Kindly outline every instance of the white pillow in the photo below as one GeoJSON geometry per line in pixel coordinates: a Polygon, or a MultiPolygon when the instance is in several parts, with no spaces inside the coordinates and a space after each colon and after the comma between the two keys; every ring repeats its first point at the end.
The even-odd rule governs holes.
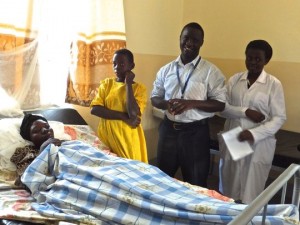
{"type": "Polygon", "coordinates": [[[0,97],[1,101],[0,108],[0,115],[4,117],[21,117],[23,116],[23,112],[20,107],[19,103],[13,98],[9,96],[5,90],[0,86],[0,97]]]}
{"type": "Polygon", "coordinates": [[[10,162],[10,159],[13,154],[18,147],[22,147],[31,143],[23,139],[19,133],[20,126],[22,121],[22,118],[6,118],[0,120],[0,170],[4,170],[15,171],[16,169],[14,163],[10,162]]]}
{"type": "MultiPolygon", "coordinates": [[[[0,120],[0,170],[5,171],[17,171],[14,163],[10,162],[10,158],[18,147],[24,147],[32,143],[22,138],[20,134],[20,128],[23,118],[5,118],[0,120]]],[[[60,122],[54,121],[48,121],[50,126],[54,129],[54,137],[62,140],[71,140],[71,138],[68,134],[64,133],[64,124],[60,122]]]]}
{"type": "Polygon", "coordinates": [[[54,133],[54,137],[61,140],[71,140],[71,136],[65,133],[64,128],[64,124],[62,122],[54,121],[48,121],[49,124],[52,129],[53,129],[54,133]]]}

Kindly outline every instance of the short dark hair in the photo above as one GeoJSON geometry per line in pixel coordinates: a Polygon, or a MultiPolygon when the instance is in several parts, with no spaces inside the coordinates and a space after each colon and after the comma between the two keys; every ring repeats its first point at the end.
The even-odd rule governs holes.
{"type": "Polygon", "coordinates": [[[134,63],[134,58],[133,53],[129,50],[125,48],[117,50],[116,50],[114,54],[120,54],[125,55],[130,63],[134,63]]]}
{"type": "Polygon", "coordinates": [[[263,40],[252,40],[254,41],[250,41],[246,48],[245,52],[246,54],[249,49],[256,49],[264,51],[267,62],[268,60],[269,62],[272,57],[273,51],[271,46],[267,41],[263,40]]]}
{"type": "Polygon", "coordinates": [[[182,35],[183,30],[187,28],[191,28],[199,30],[202,34],[202,35],[204,39],[204,31],[200,24],[199,24],[195,22],[191,22],[191,23],[186,24],[183,28],[181,32],[182,35]]]}
{"type": "Polygon", "coordinates": [[[20,135],[26,140],[31,141],[30,136],[30,130],[33,123],[38,120],[42,120],[48,123],[47,119],[42,116],[34,114],[31,114],[29,113],[25,115],[22,121],[20,128],[20,135]]]}

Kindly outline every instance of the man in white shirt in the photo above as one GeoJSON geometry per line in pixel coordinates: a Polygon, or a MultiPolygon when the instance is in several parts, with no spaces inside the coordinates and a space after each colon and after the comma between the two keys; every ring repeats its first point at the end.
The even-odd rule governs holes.
{"type": "Polygon", "coordinates": [[[206,187],[210,161],[210,138],[209,133],[208,118],[213,116],[215,112],[223,110],[225,106],[226,94],[226,90],[224,86],[225,78],[221,71],[213,64],[199,56],[199,52],[204,40],[204,32],[201,26],[197,23],[192,22],[184,26],[180,35],[180,44],[181,54],[173,61],[164,66],[158,71],[151,97],[152,106],[165,110],[165,117],[159,128],[159,136],[157,152],[158,167],[167,174],[173,177],[180,166],[183,177],[183,180],[192,184],[206,187]]]}

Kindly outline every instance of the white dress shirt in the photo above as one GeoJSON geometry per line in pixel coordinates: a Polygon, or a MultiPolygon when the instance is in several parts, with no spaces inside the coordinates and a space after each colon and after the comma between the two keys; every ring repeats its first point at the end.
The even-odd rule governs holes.
{"type": "MultiPolygon", "coordinates": [[[[166,100],[177,98],[180,99],[182,96],[182,87],[190,74],[190,78],[183,96],[184,99],[197,100],[202,100],[213,99],[222,102],[226,102],[226,97],[225,78],[221,71],[213,64],[206,60],[201,58],[199,63],[195,69],[194,68],[200,56],[196,57],[193,61],[185,65],[182,62],[180,56],[177,59],[164,66],[158,71],[152,92],[151,97],[162,97],[166,100]],[[177,66],[178,68],[178,74],[182,85],[180,86],[177,76],[177,66]]],[[[179,122],[191,122],[214,116],[214,113],[207,112],[196,109],[192,109],[186,111],[179,115],[175,116],[166,111],[167,117],[171,120],[179,122]]]]}

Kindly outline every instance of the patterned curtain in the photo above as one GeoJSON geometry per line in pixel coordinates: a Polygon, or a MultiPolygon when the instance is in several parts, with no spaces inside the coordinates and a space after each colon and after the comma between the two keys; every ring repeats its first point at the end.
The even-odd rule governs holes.
{"type": "Polygon", "coordinates": [[[41,107],[46,105],[61,104],[65,102],[87,106],[96,93],[100,80],[113,75],[111,60],[114,50],[126,47],[125,25],[123,7],[123,0],[0,0],[0,85],[12,96],[18,101],[23,109],[41,107]]]}
{"type": "Polygon", "coordinates": [[[90,13],[85,13],[86,16],[84,21],[80,21],[77,39],[72,42],[70,52],[71,50],[71,64],[69,72],[67,89],[66,102],[84,106],[88,106],[98,90],[99,83],[103,78],[114,76],[112,68],[112,57],[114,52],[118,49],[126,47],[125,25],[123,7],[123,0],[96,0],[85,4],[85,10],[90,13]]]}

